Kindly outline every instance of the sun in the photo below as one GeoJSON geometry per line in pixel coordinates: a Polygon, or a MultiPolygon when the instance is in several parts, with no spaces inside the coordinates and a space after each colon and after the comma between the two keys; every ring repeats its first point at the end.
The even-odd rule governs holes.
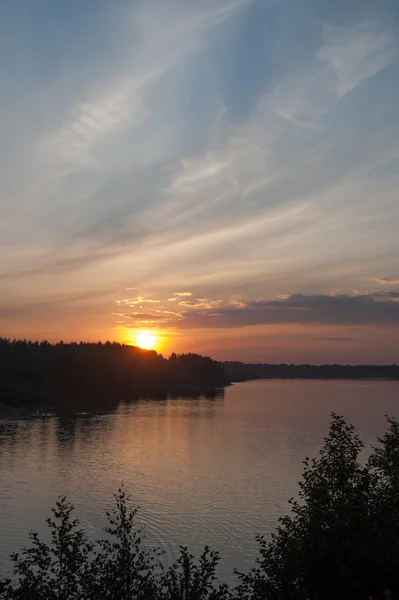
{"type": "Polygon", "coordinates": [[[139,331],[136,335],[136,342],[139,347],[143,349],[149,350],[153,349],[156,345],[157,341],[156,337],[150,332],[148,331],[139,331]]]}

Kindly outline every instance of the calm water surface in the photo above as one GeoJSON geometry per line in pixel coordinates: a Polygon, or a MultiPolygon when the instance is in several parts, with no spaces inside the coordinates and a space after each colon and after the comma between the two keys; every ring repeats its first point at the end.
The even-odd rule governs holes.
{"type": "Polygon", "coordinates": [[[385,429],[384,415],[399,416],[399,382],[325,381],[284,381],[262,380],[230,386],[222,397],[212,400],[202,398],[194,400],[142,401],[107,414],[0,422],[0,574],[9,573],[8,554],[26,543],[29,529],[45,532],[44,522],[58,494],[66,494],[76,507],[78,516],[93,535],[97,535],[104,524],[104,510],[112,504],[112,496],[123,479],[140,510],[140,522],[146,523],[148,544],[162,547],[166,552],[166,560],[170,563],[179,545],[188,545],[193,552],[208,544],[221,552],[223,559],[219,573],[223,579],[229,579],[234,566],[246,570],[258,551],[254,539],[257,533],[268,535],[288,509],[287,499],[295,493],[305,455],[314,456],[320,448],[327,430],[331,411],[338,412],[355,424],[368,448],[385,429]]]}

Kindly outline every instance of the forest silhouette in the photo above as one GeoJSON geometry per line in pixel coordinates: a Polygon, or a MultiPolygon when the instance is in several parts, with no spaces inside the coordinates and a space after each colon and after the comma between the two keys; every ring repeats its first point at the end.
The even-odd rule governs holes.
{"type": "Polygon", "coordinates": [[[144,397],[163,398],[169,395],[193,395],[207,393],[224,386],[226,382],[223,366],[210,358],[194,354],[173,354],[167,359],[155,351],[117,343],[62,343],[34,342],[23,340],[12,341],[2,338],[0,342],[0,402],[9,406],[22,406],[27,408],[36,406],[69,408],[80,407],[98,408],[115,406],[121,401],[128,401],[144,397]]]}

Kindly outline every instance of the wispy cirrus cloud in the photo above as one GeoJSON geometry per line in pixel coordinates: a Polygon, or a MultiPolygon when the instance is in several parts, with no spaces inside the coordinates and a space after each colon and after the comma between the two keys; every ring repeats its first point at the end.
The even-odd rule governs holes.
{"type": "Polygon", "coordinates": [[[199,38],[208,31],[232,18],[249,3],[248,0],[223,0],[217,7],[205,1],[200,11],[195,6],[188,10],[179,2],[174,2],[166,13],[161,3],[155,3],[155,7],[150,8],[144,3],[139,3],[132,12],[128,10],[124,17],[132,22],[132,30],[136,21],[139,25],[138,48],[133,39],[125,49],[126,59],[119,67],[120,73],[111,73],[106,84],[99,80],[84,92],[85,99],[72,107],[60,128],[42,138],[37,146],[37,155],[40,162],[44,166],[58,161],[64,165],[64,174],[85,169],[96,168],[108,169],[106,159],[100,161],[101,145],[106,145],[115,135],[124,136],[127,128],[131,133],[146,122],[151,117],[151,86],[158,87],[166,73],[184,59],[186,53],[198,51],[199,38]]]}
{"type": "Polygon", "coordinates": [[[394,58],[397,52],[394,43],[394,37],[392,33],[379,29],[375,22],[364,21],[352,28],[325,27],[326,45],[318,51],[318,58],[326,64],[333,74],[335,80],[331,83],[337,96],[342,97],[356,88],[362,81],[371,77],[387,66],[394,58]]]}
{"type": "Polygon", "coordinates": [[[48,169],[49,167],[57,169],[57,162],[61,171],[65,175],[74,171],[102,167],[96,158],[94,153],[97,147],[122,130],[123,126],[128,124],[130,129],[144,123],[150,115],[144,105],[142,96],[146,85],[152,80],[150,76],[142,81],[127,78],[117,79],[112,82],[108,89],[93,91],[90,97],[84,102],[74,107],[59,130],[51,133],[40,140],[36,152],[39,164],[48,169]]]}

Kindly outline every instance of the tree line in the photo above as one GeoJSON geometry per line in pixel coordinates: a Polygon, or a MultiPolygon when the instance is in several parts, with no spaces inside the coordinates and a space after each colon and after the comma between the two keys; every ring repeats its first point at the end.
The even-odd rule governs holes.
{"type": "Polygon", "coordinates": [[[194,354],[173,354],[167,359],[157,352],[117,343],[63,343],[33,342],[0,338],[0,403],[17,406],[96,406],[114,405],[123,400],[129,400],[141,397],[165,397],[169,394],[183,394],[188,395],[221,387],[226,383],[223,366],[210,358],[194,354]]]}
{"type": "Polygon", "coordinates": [[[305,364],[278,364],[266,363],[248,364],[237,361],[228,361],[223,363],[226,375],[229,380],[233,382],[262,378],[285,379],[293,378],[304,379],[399,379],[399,366],[395,364],[389,365],[350,365],[328,364],[321,365],[305,364]]]}
{"type": "Polygon", "coordinates": [[[175,563],[169,569],[162,565],[160,552],[146,547],[143,530],[135,526],[136,509],[131,507],[129,498],[123,486],[115,496],[115,508],[107,514],[109,524],[102,539],[91,541],[73,516],[73,506],[64,498],[59,499],[48,522],[51,534],[51,543],[44,543],[35,532],[30,533],[30,546],[13,555],[14,575],[12,579],[0,580],[0,600],[332,600],[398,599],[399,592],[399,423],[388,418],[388,428],[366,462],[359,459],[363,445],[352,425],[348,425],[341,417],[333,414],[330,429],[319,455],[315,459],[305,458],[303,474],[296,500],[291,498],[291,513],[279,520],[279,525],[269,540],[259,535],[257,539],[259,551],[255,564],[248,573],[236,572],[238,583],[232,586],[217,581],[218,554],[207,547],[197,559],[183,546],[175,563]]]}

